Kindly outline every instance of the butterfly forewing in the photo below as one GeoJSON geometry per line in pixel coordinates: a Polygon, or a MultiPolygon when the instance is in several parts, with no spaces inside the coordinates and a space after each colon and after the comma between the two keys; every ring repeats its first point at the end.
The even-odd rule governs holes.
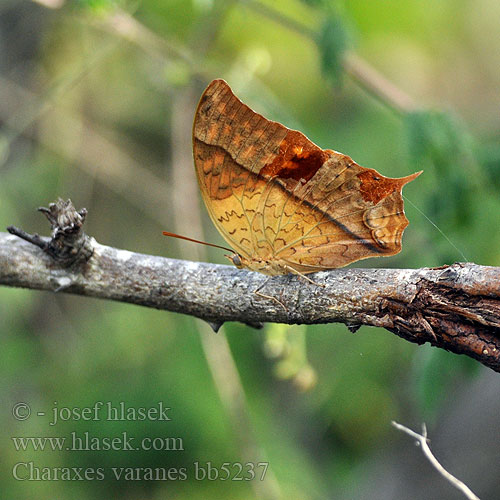
{"type": "Polygon", "coordinates": [[[202,96],[195,117],[193,129],[193,145],[196,170],[203,197],[211,217],[224,238],[238,253],[250,261],[264,261],[275,262],[303,273],[344,266],[352,262],[372,256],[392,255],[400,251],[402,233],[408,222],[404,214],[401,188],[419,174],[400,179],[386,178],[374,170],[361,167],[349,157],[331,150],[322,150],[301,133],[287,128],[256,113],[238,99],[224,80],[215,80],[207,88],[202,96]]]}

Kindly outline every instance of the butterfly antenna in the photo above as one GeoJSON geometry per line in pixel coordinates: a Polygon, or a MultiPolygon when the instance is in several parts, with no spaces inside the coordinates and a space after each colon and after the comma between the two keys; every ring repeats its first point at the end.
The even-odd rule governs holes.
{"type": "Polygon", "coordinates": [[[421,210],[409,199],[405,196],[403,195],[404,200],[408,202],[415,209],[443,236],[446,240],[461,256],[466,261],[468,261],[468,259],[464,254],[451,240],[425,213],[421,210]]]}
{"type": "Polygon", "coordinates": [[[176,238],[185,240],[200,244],[217,248],[225,250],[231,252],[231,254],[235,254],[234,250],[231,249],[226,247],[206,242],[198,240],[184,236],[178,234],[165,231],[163,231],[163,235],[176,238]]]}

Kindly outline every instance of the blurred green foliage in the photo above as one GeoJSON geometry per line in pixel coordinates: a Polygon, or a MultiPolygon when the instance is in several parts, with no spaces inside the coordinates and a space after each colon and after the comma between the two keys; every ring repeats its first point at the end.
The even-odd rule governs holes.
{"type": "Polygon", "coordinates": [[[406,116],[410,143],[409,148],[411,159],[416,166],[433,168],[436,176],[446,187],[450,196],[444,196],[437,190],[433,190],[427,205],[430,209],[430,214],[439,225],[454,230],[457,226],[473,224],[468,207],[473,203],[475,192],[471,189],[478,181],[479,167],[474,163],[471,139],[459,123],[456,118],[448,113],[427,111],[410,113],[406,116]]]}
{"type": "Polygon", "coordinates": [[[100,14],[108,11],[115,6],[120,5],[125,3],[124,1],[116,0],[74,0],[75,6],[89,9],[90,12],[94,14],[100,14]]]}
{"type": "Polygon", "coordinates": [[[321,56],[322,70],[325,76],[331,79],[335,83],[339,83],[343,72],[343,64],[344,54],[348,47],[349,43],[349,37],[345,27],[344,20],[331,11],[326,17],[321,28],[318,40],[318,44],[321,56]]]}
{"type": "MultiPolygon", "coordinates": [[[[499,200],[500,145],[497,84],[499,66],[481,48],[499,44],[494,32],[479,29],[492,13],[448,0],[437,3],[405,0],[379,2],[181,0],[129,2],[81,0],[50,9],[31,2],[9,2],[0,7],[0,49],[6,56],[0,59],[0,226],[15,224],[29,231],[48,234],[46,222],[34,210],[60,196],[88,209],[87,232],[103,244],[185,259],[193,247],[162,238],[160,230],[174,230],[217,243],[220,238],[189,188],[194,179],[190,154],[190,124],[199,94],[210,79],[223,76],[255,110],[301,130],[319,145],[341,151],[389,176],[402,177],[422,168],[425,173],[405,189],[410,225],[405,234],[403,251],[393,258],[368,261],[362,265],[404,267],[437,266],[466,257],[479,264],[500,265],[499,200]],[[389,100],[374,99],[343,71],[343,61],[350,49],[415,98],[420,109],[402,116],[389,100]]],[[[262,333],[240,324],[226,325],[219,337],[194,318],[81,297],[2,288],[0,292],[2,389],[2,471],[4,498],[288,498],[292,499],[341,498],[337,491],[354,491],[376,451],[395,452],[398,439],[389,422],[397,418],[430,419],[436,424],[457,387],[469,384],[473,363],[448,353],[411,345],[383,330],[362,328],[353,336],[343,325],[294,326],[267,325],[262,333]],[[71,432],[106,437],[128,433],[139,439],[159,436],[182,437],[185,451],[15,451],[11,436],[68,436],[71,432]],[[191,468],[189,481],[115,481],[108,476],[105,481],[14,481],[12,464],[32,460],[41,466],[191,468]],[[49,427],[49,413],[53,407],[90,407],[97,401],[149,408],[161,401],[172,407],[171,422],[64,421],[49,427]],[[271,465],[266,481],[194,481],[193,462],[242,462],[266,460],[271,465]],[[48,415],[16,422],[8,412],[19,400],[48,415]],[[214,356],[228,350],[243,389],[229,363],[214,356]]],[[[207,259],[226,264],[221,253],[209,251],[207,259]]]]}

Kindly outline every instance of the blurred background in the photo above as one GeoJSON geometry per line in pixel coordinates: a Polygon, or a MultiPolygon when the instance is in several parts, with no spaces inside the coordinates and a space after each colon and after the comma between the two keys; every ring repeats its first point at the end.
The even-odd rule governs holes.
{"type": "MultiPolygon", "coordinates": [[[[226,263],[221,252],[161,236],[162,229],[221,244],[198,194],[191,154],[191,123],[200,94],[212,78],[225,78],[241,99],[269,118],[301,131],[322,147],[344,152],[362,165],[396,178],[424,169],[424,174],[404,189],[409,222],[401,254],[389,259],[369,259],[362,266],[430,267],[466,260],[485,265],[500,266],[500,3],[495,0],[456,1],[205,0],[121,1],[107,0],[2,0],[0,7],[0,229],[13,224],[28,231],[49,234],[48,224],[36,210],[62,196],[89,210],[85,231],[100,243],[142,253],[226,263]]],[[[0,290],[2,438],[0,468],[3,498],[246,499],[459,499],[462,495],[435,472],[409,437],[390,426],[392,419],[418,430],[426,421],[433,450],[444,466],[482,498],[497,498],[500,487],[500,381],[497,374],[464,357],[407,342],[384,330],[363,327],[353,336],[343,325],[291,326],[267,324],[261,331],[229,323],[215,336],[208,325],[193,318],[134,306],[63,294],[4,288],[0,290]],[[69,437],[73,433],[98,437],[181,438],[182,448],[151,450],[17,450],[12,437],[69,437]],[[130,408],[168,406],[170,421],[87,421],[70,418],[51,426],[52,408],[92,407],[97,401],[130,408]],[[13,468],[19,462],[41,467],[103,468],[105,478],[81,480],[29,480],[14,479],[13,468]],[[219,467],[228,461],[233,477],[247,462],[256,463],[255,480],[196,480],[194,463],[219,467]],[[152,480],[144,474],[148,469],[187,470],[185,479],[152,480]],[[32,415],[25,421],[14,420],[11,408],[20,401],[30,404],[32,415]],[[133,478],[115,480],[110,468],[133,467],[133,478]]]]}

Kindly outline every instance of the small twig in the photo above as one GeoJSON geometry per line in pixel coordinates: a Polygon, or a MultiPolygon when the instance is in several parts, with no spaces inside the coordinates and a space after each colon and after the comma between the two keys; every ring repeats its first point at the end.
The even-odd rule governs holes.
{"type": "Polygon", "coordinates": [[[377,99],[382,103],[401,114],[413,112],[419,108],[416,102],[406,93],[389,80],[365,60],[353,53],[347,53],[344,59],[344,69],[349,76],[362,88],[377,99]]]}
{"type": "Polygon", "coordinates": [[[43,238],[36,234],[30,234],[21,229],[14,226],[8,226],[7,231],[11,234],[15,235],[32,244],[40,248],[44,251],[46,251],[48,246],[49,241],[48,238],[43,238]]]}
{"type": "Polygon", "coordinates": [[[70,200],[65,200],[59,199],[54,203],[50,203],[49,208],[39,207],[38,210],[45,215],[51,224],[52,234],[51,239],[41,237],[37,234],[31,235],[23,230],[14,226],[7,227],[8,232],[17,236],[35,245],[40,248],[57,262],[62,267],[68,267],[88,261],[93,252],[92,246],[88,237],[84,232],[82,228],[88,211],[84,208],[78,211],[74,207],[70,200]]]}
{"type": "Polygon", "coordinates": [[[241,4],[261,15],[266,17],[276,23],[289,30],[297,33],[312,40],[316,40],[316,32],[303,24],[283,14],[279,11],[265,4],[255,0],[242,0],[241,4]]]}
{"type": "Polygon", "coordinates": [[[422,426],[422,434],[419,434],[399,423],[392,421],[392,425],[399,430],[409,435],[417,440],[416,444],[421,447],[424,454],[434,468],[450,483],[462,492],[469,500],[480,500],[471,490],[468,486],[447,471],[440,463],[433,454],[429,446],[427,436],[427,430],[424,422],[422,426]]]}
{"type": "Polygon", "coordinates": [[[111,15],[107,16],[103,19],[95,19],[91,21],[95,26],[105,30],[141,47],[144,51],[161,59],[168,57],[173,57],[184,61],[194,74],[203,74],[198,71],[200,64],[195,55],[183,46],[157,34],[139,21],[126,11],[116,7],[111,15]]]}
{"type": "MultiPolygon", "coordinates": [[[[344,71],[363,89],[393,111],[403,114],[417,110],[419,107],[415,101],[407,94],[390,81],[382,74],[362,58],[351,52],[347,52],[343,60],[344,71]]],[[[255,0],[245,0],[242,4],[282,26],[287,29],[296,33],[312,41],[316,42],[318,38],[316,32],[303,24],[292,19],[275,9],[259,2],[255,0]]]]}

